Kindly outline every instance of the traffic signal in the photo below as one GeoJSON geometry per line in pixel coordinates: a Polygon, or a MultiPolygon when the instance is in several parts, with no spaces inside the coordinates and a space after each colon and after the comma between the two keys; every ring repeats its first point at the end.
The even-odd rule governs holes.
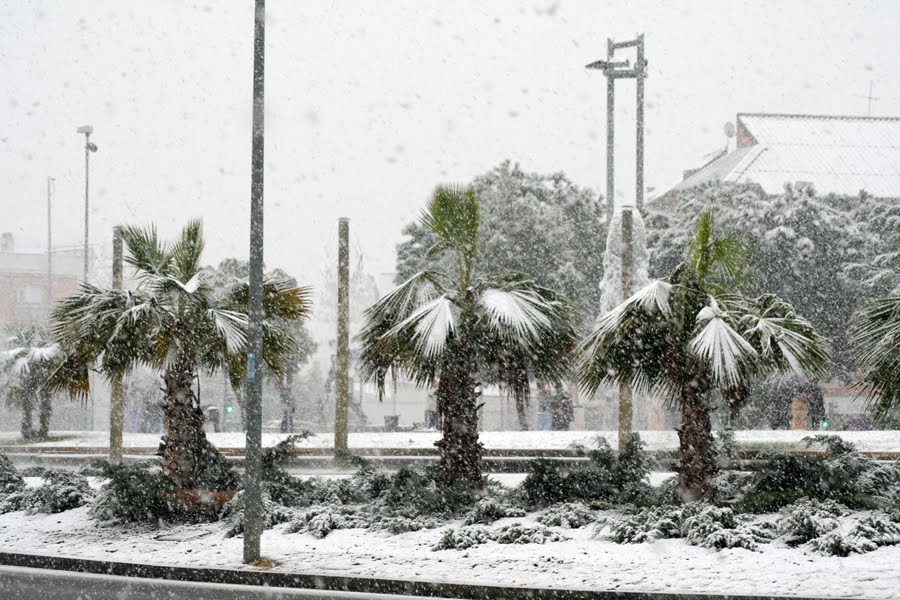
{"type": "Polygon", "coordinates": [[[226,413],[231,413],[235,410],[234,409],[233,405],[229,404],[225,406],[225,409],[226,413]]]}

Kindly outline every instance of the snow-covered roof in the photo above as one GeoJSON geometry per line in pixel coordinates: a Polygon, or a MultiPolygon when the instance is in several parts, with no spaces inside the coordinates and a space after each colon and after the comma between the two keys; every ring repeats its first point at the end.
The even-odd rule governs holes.
{"type": "Polygon", "coordinates": [[[900,117],[863,117],[749,113],[737,115],[737,148],[697,170],[673,187],[672,191],[686,188],[712,180],[758,184],[766,194],[781,194],[786,183],[810,183],[819,194],[857,195],[862,189],[875,197],[900,199],[900,117]]]}

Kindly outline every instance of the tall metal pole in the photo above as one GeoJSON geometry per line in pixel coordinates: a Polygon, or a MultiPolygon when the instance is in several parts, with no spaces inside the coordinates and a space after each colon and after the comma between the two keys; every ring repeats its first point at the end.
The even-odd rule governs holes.
{"type": "Polygon", "coordinates": [[[52,264],[52,186],[54,178],[48,176],[47,181],[47,294],[48,320],[53,307],[52,264]]]}
{"type": "MultiPolygon", "coordinates": [[[[110,438],[110,463],[120,463],[123,458],[124,393],[122,381],[113,381],[111,387],[110,410],[110,428],[109,432],[110,438]]],[[[116,226],[113,231],[112,288],[120,291],[123,287],[123,241],[120,228],[116,226]]]]}
{"type": "Polygon", "coordinates": [[[89,141],[90,133],[85,133],[85,202],[84,225],[84,245],[83,268],[83,280],[86,284],[88,280],[89,260],[88,256],[89,248],[89,164],[90,148],[89,141]]]}
{"type": "MultiPolygon", "coordinates": [[[[348,448],[349,360],[349,219],[341,218],[339,222],[338,269],[338,309],[335,386],[336,390],[335,421],[335,449],[344,450],[348,448]]],[[[338,462],[343,459],[339,455],[338,462]]]]}
{"type": "MultiPolygon", "coordinates": [[[[621,267],[622,287],[622,300],[628,299],[633,292],[633,282],[634,276],[633,217],[631,207],[624,207],[621,213],[622,223],[622,263],[621,267]]],[[[633,417],[632,389],[629,383],[622,383],[619,389],[619,404],[618,448],[621,453],[631,436],[633,417]]]]}
{"type": "Polygon", "coordinates": [[[261,465],[261,422],[262,374],[256,363],[262,360],[263,340],[262,322],[263,318],[263,261],[264,255],[263,220],[264,162],[264,77],[265,39],[265,0],[255,0],[253,83],[251,202],[249,277],[249,329],[246,380],[247,378],[245,474],[244,494],[245,514],[243,559],[246,564],[260,559],[260,540],[263,528],[262,514],[261,465]]]}
{"type": "MultiPolygon", "coordinates": [[[[607,192],[607,224],[611,223],[614,211],[614,143],[615,115],[614,78],[607,74],[607,182],[606,186],[607,192]]],[[[608,39],[608,51],[607,58],[608,62],[612,62],[615,49],[613,39],[608,39]]]]}
{"type": "Polygon", "coordinates": [[[644,51],[644,34],[639,34],[637,38],[637,55],[635,68],[636,72],[636,206],[639,211],[643,208],[644,192],[644,83],[645,76],[644,51]]]}

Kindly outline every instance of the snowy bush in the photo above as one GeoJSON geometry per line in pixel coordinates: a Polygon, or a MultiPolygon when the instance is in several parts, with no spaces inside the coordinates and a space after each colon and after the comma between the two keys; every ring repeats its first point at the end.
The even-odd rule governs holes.
{"type": "Polygon", "coordinates": [[[715,479],[716,501],[724,503],[736,503],[740,501],[751,487],[755,478],[755,474],[747,472],[728,470],[724,470],[719,473],[715,479]]]}
{"type": "MultiPolygon", "coordinates": [[[[232,537],[242,534],[244,530],[245,504],[244,499],[244,491],[242,490],[223,506],[221,517],[226,526],[225,537],[232,537]]],[[[263,494],[263,528],[270,528],[280,523],[289,521],[292,515],[290,510],[272,501],[267,494],[263,494]]]]}
{"type": "Polygon", "coordinates": [[[881,546],[891,545],[900,543],[900,525],[881,515],[876,514],[859,520],[846,534],[843,527],[831,530],[810,541],[808,545],[811,549],[823,554],[845,557],[853,553],[864,553],[872,551],[881,546]]]}
{"type": "Polygon", "coordinates": [[[580,502],[557,504],[546,509],[537,517],[537,521],[546,526],[554,526],[566,528],[579,528],[593,522],[596,518],[596,513],[580,502]]]}
{"type": "Polygon", "coordinates": [[[444,550],[463,550],[490,541],[491,537],[489,529],[480,525],[474,525],[457,528],[451,528],[444,531],[440,539],[431,549],[435,551],[444,550]]]}
{"type": "Polygon", "coordinates": [[[527,475],[521,486],[525,502],[530,506],[542,506],[560,502],[566,500],[565,486],[564,481],[555,464],[545,459],[536,459],[529,462],[527,466],[527,475]]]}
{"type": "Polygon", "coordinates": [[[423,516],[411,518],[399,516],[383,516],[375,521],[371,526],[372,529],[382,530],[387,531],[393,534],[397,534],[440,527],[442,522],[434,518],[424,517],[423,516]]]}
{"type": "Polygon", "coordinates": [[[22,490],[8,494],[0,495],[0,514],[25,510],[30,497],[30,493],[29,490],[23,489],[22,490]]]}
{"type": "Polygon", "coordinates": [[[482,525],[473,525],[445,530],[438,542],[431,549],[436,551],[453,549],[462,550],[491,541],[501,544],[542,544],[548,541],[552,542],[565,540],[567,537],[540,524],[532,524],[514,523],[498,528],[489,528],[482,525]]]}
{"type": "Polygon", "coordinates": [[[0,454],[0,498],[4,495],[19,492],[25,487],[24,481],[22,477],[17,471],[14,466],[5,455],[0,454]]]}
{"type": "Polygon", "coordinates": [[[756,512],[764,512],[778,509],[793,503],[804,497],[834,500],[851,508],[877,508],[885,504],[885,496],[894,485],[885,486],[887,481],[900,480],[900,474],[895,473],[896,466],[883,466],[856,451],[853,445],[836,436],[819,435],[805,439],[806,445],[817,444],[825,446],[826,457],[798,456],[780,453],[774,455],[763,469],[757,474],[741,502],[744,509],[756,512]]]}
{"type": "Polygon", "coordinates": [[[503,526],[492,532],[491,538],[499,544],[542,544],[549,541],[552,542],[569,539],[562,534],[552,530],[541,524],[530,524],[514,523],[512,524],[503,526]]]}
{"type": "Polygon", "coordinates": [[[318,538],[323,538],[332,531],[338,529],[367,528],[371,522],[357,512],[355,508],[340,506],[318,505],[301,512],[292,522],[287,531],[288,533],[307,532],[318,538]]]}
{"type": "Polygon", "coordinates": [[[621,519],[609,519],[600,524],[599,530],[609,528],[611,539],[617,543],[640,543],[652,541],[658,539],[681,537],[680,525],[683,518],[683,507],[677,506],[663,506],[661,507],[649,507],[640,509],[633,514],[621,519]]]}
{"type": "Polygon", "coordinates": [[[716,530],[710,533],[697,544],[704,547],[716,549],[739,548],[755,551],[759,549],[759,545],[771,542],[777,535],[774,524],[766,522],[746,522],[739,524],[734,528],[729,529],[725,528],[716,530]]]}
{"type": "Polygon", "coordinates": [[[546,506],[560,502],[581,500],[608,503],[632,502],[652,495],[652,490],[645,479],[649,473],[651,461],[638,434],[633,434],[621,453],[614,452],[604,438],[598,438],[598,447],[588,453],[588,466],[573,470],[563,477],[552,462],[537,459],[528,464],[528,475],[522,485],[524,499],[529,506],[546,506]]]}
{"type": "Polygon", "coordinates": [[[57,470],[48,470],[43,476],[41,485],[37,488],[28,492],[25,507],[29,513],[59,513],[85,505],[93,498],[94,494],[89,486],[86,478],[80,474],[57,470]]]}
{"type": "Polygon", "coordinates": [[[473,506],[484,492],[460,486],[456,487],[438,488],[430,476],[424,475],[407,468],[402,468],[390,479],[390,484],[381,497],[387,510],[393,514],[409,517],[445,517],[457,515],[473,506]]]}
{"type": "Polygon", "coordinates": [[[832,500],[815,500],[805,498],[782,510],[783,515],[778,521],[776,525],[779,534],[786,537],[786,542],[790,545],[795,545],[807,542],[839,527],[840,523],[838,518],[847,513],[846,508],[832,500]]]}
{"type": "Polygon", "coordinates": [[[683,535],[692,544],[702,546],[708,536],[724,529],[734,529],[738,524],[732,509],[719,507],[711,505],[703,505],[697,510],[691,510],[696,505],[692,505],[681,512],[683,518],[680,528],[683,535]]]}
{"type": "Polygon", "coordinates": [[[738,548],[757,550],[760,544],[767,543],[776,537],[775,527],[769,524],[744,521],[729,508],[700,503],[681,506],[650,507],[642,509],[623,519],[608,519],[600,528],[601,532],[608,527],[611,539],[618,543],[639,543],[668,538],[684,538],[693,545],[715,549],[738,548]]]}
{"type": "Polygon", "coordinates": [[[480,499],[466,515],[464,518],[464,525],[489,524],[502,518],[517,517],[521,517],[525,516],[525,511],[520,508],[511,506],[498,498],[489,496],[485,498],[480,499]]]}
{"type": "Polygon", "coordinates": [[[171,486],[157,467],[151,463],[139,463],[130,465],[120,464],[116,465],[108,464],[103,467],[107,479],[91,509],[90,513],[93,518],[103,521],[112,521],[135,522],[146,521],[153,522],[171,518],[177,510],[171,495],[171,486]]]}
{"type": "Polygon", "coordinates": [[[838,529],[833,529],[810,541],[808,545],[809,548],[821,554],[845,557],[853,553],[865,553],[873,551],[878,548],[878,544],[867,538],[853,533],[845,534],[838,529]]]}

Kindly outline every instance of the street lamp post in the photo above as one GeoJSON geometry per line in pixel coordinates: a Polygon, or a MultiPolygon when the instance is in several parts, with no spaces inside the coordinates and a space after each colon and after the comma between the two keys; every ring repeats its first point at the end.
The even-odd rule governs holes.
{"type": "Polygon", "coordinates": [[[643,209],[644,189],[644,81],[647,76],[647,62],[644,51],[644,35],[640,34],[634,40],[615,42],[611,39],[607,39],[607,58],[590,63],[585,68],[602,70],[607,79],[607,223],[611,222],[614,211],[614,167],[615,79],[635,79],[637,84],[636,91],[636,188],[635,202],[638,210],[643,209]],[[636,57],[633,66],[629,60],[619,61],[614,60],[616,49],[636,48],[636,57]]]}
{"type": "Polygon", "coordinates": [[[259,367],[263,352],[263,264],[264,254],[263,221],[264,191],[264,94],[265,0],[256,0],[255,5],[251,169],[251,197],[249,275],[249,315],[248,348],[246,371],[247,384],[245,466],[245,485],[244,489],[245,511],[243,557],[244,563],[251,563],[260,559],[260,540],[263,528],[263,516],[261,478],[261,422],[262,376],[259,367]]]}
{"type": "Polygon", "coordinates": [[[89,158],[91,153],[97,151],[97,146],[89,140],[93,130],[92,125],[85,125],[77,128],[77,133],[85,135],[85,202],[84,225],[84,251],[83,280],[86,284],[88,280],[89,259],[88,257],[89,249],[89,158]]]}

